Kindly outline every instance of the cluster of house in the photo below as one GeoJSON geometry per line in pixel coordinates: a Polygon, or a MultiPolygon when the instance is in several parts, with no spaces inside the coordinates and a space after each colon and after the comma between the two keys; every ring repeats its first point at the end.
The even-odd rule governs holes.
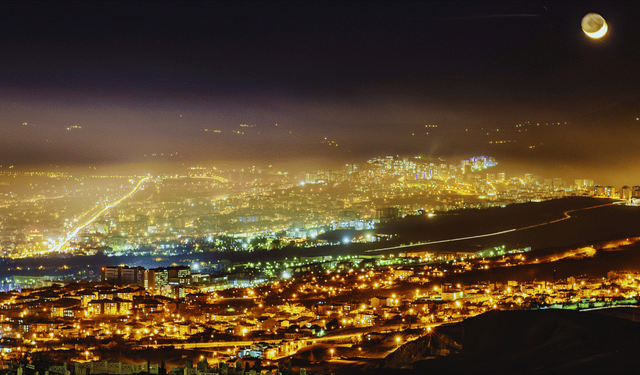
{"type": "Polygon", "coordinates": [[[1,355],[5,357],[12,348],[44,345],[52,349],[77,347],[77,340],[86,338],[105,339],[134,346],[179,345],[183,343],[206,343],[214,341],[252,341],[253,345],[224,353],[230,358],[272,360],[295,352],[311,340],[341,328],[370,327],[373,332],[381,326],[383,330],[425,326],[440,322],[457,320],[493,309],[538,308],[542,306],[564,308],[588,308],[636,301],[640,284],[638,274],[626,272],[610,272],[607,278],[570,278],[553,282],[544,281],[496,283],[482,282],[472,285],[459,285],[429,282],[417,275],[404,274],[402,267],[379,275],[372,271],[364,274],[351,273],[353,280],[343,273],[315,273],[267,286],[263,290],[241,289],[238,298],[224,292],[197,292],[186,294],[184,298],[171,298],[140,286],[79,283],[72,283],[64,286],[55,284],[47,288],[0,293],[0,336],[12,339],[10,344],[2,346],[1,355]],[[380,295],[371,297],[358,292],[362,284],[388,283],[376,290],[380,295]],[[406,288],[407,281],[417,288],[401,295],[393,294],[395,283],[400,279],[406,288]],[[285,290],[297,292],[285,298],[278,295],[285,290]],[[320,295],[324,298],[308,298],[320,295]]]}
{"type": "MultiPolygon", "coordinates": [[[[202,358],[196,365],[188,358],[184,366],[174,366],[169,370],[162,365],[148,363],[136,364],[127,364],[120,362],[97,361],[82,363],[76,362],[72,364],[65,363],[58,366],[51,366],[44,374],[75,375],[103,374],[116,375],[126,375],[144,373],[163,375],[280,375],[284,372],[291,375],[306,375],[306,368],[301,368],[296,374],[288,364],[269,364],[264,366],[251,361],[235,358],[227,361],[217,362],[210,365],[206,358],[202,358]]],[[[32,375],[34,371],[33,366],[21,366],[16,369],[16,375],[32,375]]]]}

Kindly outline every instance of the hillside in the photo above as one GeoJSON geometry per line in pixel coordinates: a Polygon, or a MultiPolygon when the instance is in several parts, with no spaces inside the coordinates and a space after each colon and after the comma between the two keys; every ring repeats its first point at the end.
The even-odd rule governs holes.
{"type": "MultiPolygon", "coordinates": [[[[634,359],[640,347],[640,324],[615,317],[589,312],[581,312],[557,310],[538,310],[534,311],[492,311],[460,323],[463,328],[462,353],[433,360],[414,361],[412,373],[464,374],[543,374],[570,373],[591,374],[635,372],[637,365],[634,359]]],[[[429,338],[424,336],[423,341],[429,338]]]]}

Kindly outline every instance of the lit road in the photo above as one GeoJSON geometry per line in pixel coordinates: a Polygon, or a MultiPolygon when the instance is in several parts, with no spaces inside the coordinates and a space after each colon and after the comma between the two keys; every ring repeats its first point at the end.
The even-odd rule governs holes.
{"type": "Polygon", "coordinates": [[[558,219],[542,223],[516,229],[514,230],[524,230],[542,226],[570,219],[572,217],[569,213],[580,211],[584,211],[603,207],[610,206],[618,204],[618,202],[615,202],[611,203],[595,206],[577,209],[566,211],[563,213],[565,217],[558,219]]]}
{"type": "Polygon", "coordinates": [[[60,252],[71,240],[77,236],[78,232],[84,228],[92,223],[102,215],[125,200],[129,198],[139,190],[142,186],[144,182],[148,181],[151,177],[145,177],[140,180],[131,191],[118,200],[106,206],[96,213],[88,220],[82,224],[77,226],[72,232],[67,235],[65,240],[51,249],[42,252],[42,253],[53,252],[60,252]]]}
{"type": "MultiPolygon", "coordinates": [[[[156,348],[170,346],[183,349],[196,349],[230,347],[236,347],[249,346],[256,343],[282,343],[283,338],[272,340],[258,339],[254,340],[232,341],[205,342],[195,343],[179,343],[157,344],[150,344],[145,346],[156,348]]],[[[396,332],[387,327],[384,329],[375,329],[383,327],[370,326],[372,327],[366,327],[366,331],[335,335],[328,335],[320,337],[304,337],[297,339],[304,345],[309,345],[323,342],[349,340],[353,338],[360,338],[363,334],[373,332],[387,333],[396,332]]],[[[442,324],[451,323],[462,321],[462,319],[456,319],[441,323],[416,324],[415,327],[419,326],[424,328],[431,327],[432,329],[442,324]]]]}
{"type": "Polygon", "coordinates": [[[377,249],[368,250],[365,252],[375,252],[392,250],[405,249],[411,247],[430,245],[442,243],[462,241],[472,239],[488,237],[500,235],[512,232],[525,230],[547,225],[570,219],[572,218],[571,213],[579,211],[589,210],[619,204],[618,202],[614,202],[601,205],[565,211],[562,218],[528,226],[483,234],[478,235],[454,238],[441,240],[417,243],[416,244],[402,245],[377,249]]]}

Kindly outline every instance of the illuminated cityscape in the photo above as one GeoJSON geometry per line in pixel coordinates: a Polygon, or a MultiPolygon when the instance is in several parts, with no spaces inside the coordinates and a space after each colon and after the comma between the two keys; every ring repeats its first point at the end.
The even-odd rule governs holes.
{"type": "MultiPolygon", "coordinates": [[[[223,367],[247,362],[259,369],[276,369],[294,358],[303,358],[309,370],[325,368],[335,357],[359,365],[391,354],[400,346],[438,332],[438,327],[495,310],[540,309],[594,309],[637,304],[640,273],[611,271],[603,278],[574,275],[552,280],[489,278],[471,283],[453,281],[456,277],[494,269],[545,265],[569,259],[593,258],[597,251],[615,251],[637,243],[640,236],[549,254],[531,251],[533,247],[437,248],[444,243],[461,242],[554,224],[573,217],[571,212],[617,206],[621,210],[633,210],[640,188],[601,187],[589,179],[579,179],[570,184],[558,179],[506,175],[492,156],[474,157],[449,163],[391,156],[343,166],[339,169],[292,173],[273,167],[229,170],[199,166],[163,176],[74,176],[68,173],[7,173],[2,177],[11,193],[5,195],[2,209],[2,240],[3,268],[1,321],[4,362],[39,349],[57,353],[73,346],[75,355],[57,358],[76,371],[112,361],[113,347],[125,345],[131,352],[176,347],[202,358],[198,371],[222,371],[223,367]],[[577,199],[561,217],[545,223],[534,217],[535,224],[490,233],[449,239],[423,238],[416,243],[384,226],[418,217],[431,220],[487,210],[577,199]],[[114,258],[112,265],[95,263],[114,258]]],[[[159,374],[161,357],[142,370],[159,374]]]]}
{"type": "Polygon", "coordinates": [[[539,178],[530,174],[511,176],[499,171],[497,161],[489,156],[476,157],[451,163],[425,161],[420,158],[387,157],[368,160],[360,164],[347,164],[340,169],[290,173],[273,167],[226,170],[213,167],[192,167],[166,176],[106,176],[84,175],[78,178],[66,173],[7,173],[3,176],[11,192],[5,193],[2,208],[2,256],[6,258],[27,258],[49,254],[94,254],[101,252],[110,255],[140,254],[167,255],[196,251],[247,251],[286,246],[318,246],[335,244],[324,233],[350,229],[359,235],[344,240],[350,242],[376,242],[382,239],[375,230],[376,224],[410,215],[434,214],[453,210],[501,207],[514,203],[535,202],[568,196],[581,196],[630,199],[640,197],[640,188],[601,186],[586,178],[569,183],[559,178],[539,178]]]}
{"type": "Polygon", "coordinates": [[[635,373],[640,330],[640,172],[640,101],[640,32],[636,20],[640,6],[632,2],[306,2],[107,2],[0,2],[0,298],[0,375],[229,375],[478,374],[635,373]]]}

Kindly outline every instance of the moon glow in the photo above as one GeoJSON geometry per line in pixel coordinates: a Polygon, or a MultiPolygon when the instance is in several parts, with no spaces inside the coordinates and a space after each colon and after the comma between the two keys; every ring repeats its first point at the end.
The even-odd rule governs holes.
{"type": "Polygon", "coordinates": [[[608,27],[606,22],[603,17],[598,14],[594,13],[589,13],[583,17],[581,24],[582,29],[587,36],[594,39],[598,39],[604,36],[608,32],[608,27]]]}

